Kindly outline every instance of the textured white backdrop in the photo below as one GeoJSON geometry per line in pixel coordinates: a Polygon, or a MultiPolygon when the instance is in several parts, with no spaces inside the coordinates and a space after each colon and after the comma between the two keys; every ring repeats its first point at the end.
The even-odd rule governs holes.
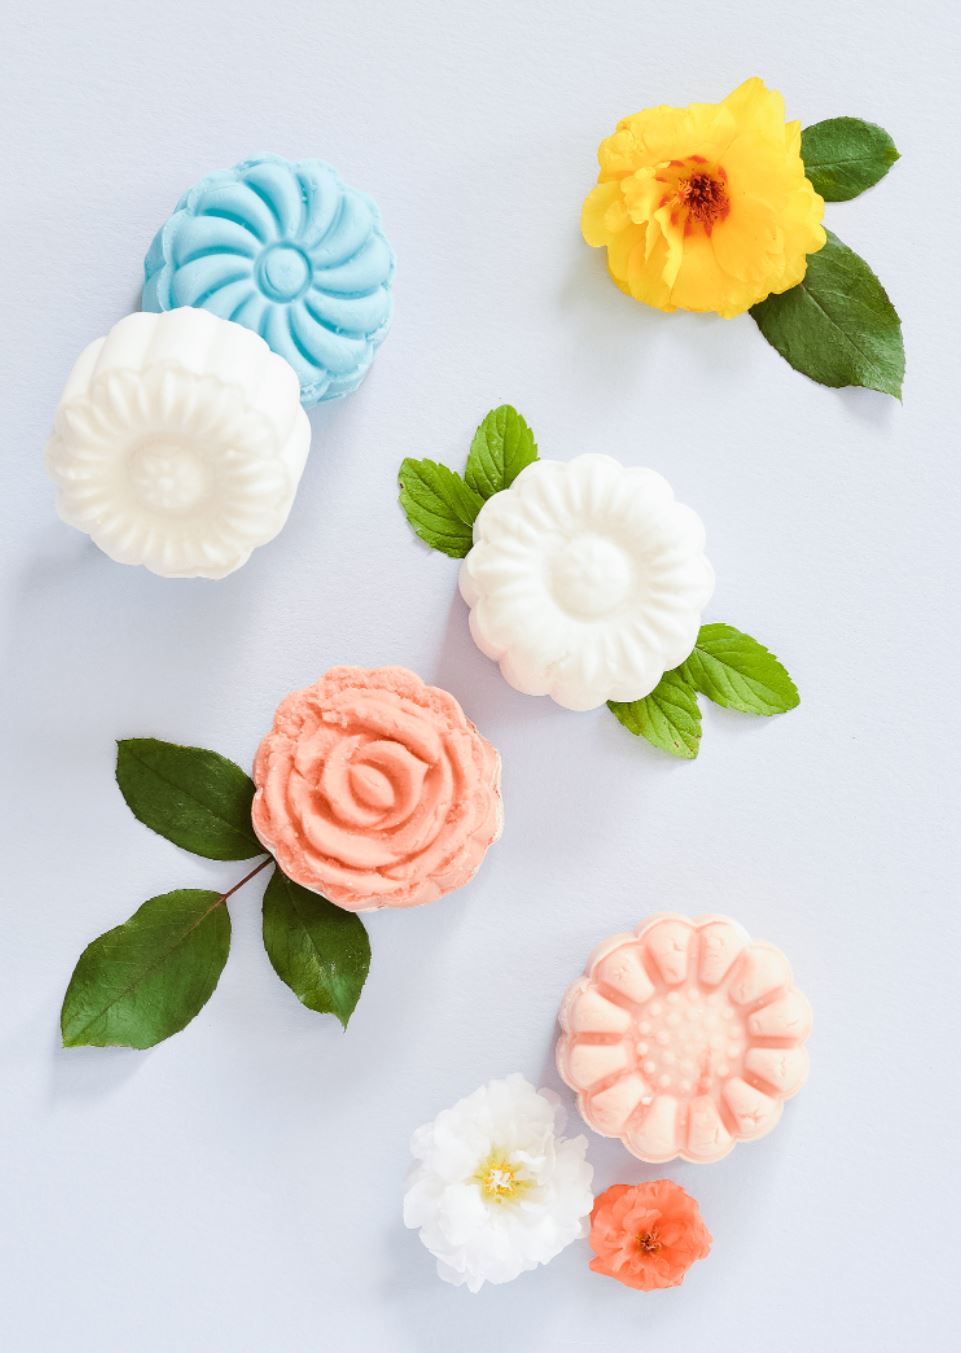
{"type": "Polygon", "coordinates": [[[12,1353],[285,1353],[307,1349],[460,1350],[710,1346],[715,1352],[945,1349],[958,1322],[956,1227],[944,1204],[958,1161],[957,988],[958,513],[956,19],[951,1],[848,3],[430,3],[28,3],[13,0],[0,35],[4,200],[0,211],[5,778],[2,962],[0,1343],[12,1353]],[[142,256],[158,224],[196,178],[262,150],[327,158],[378,199],[398,258],[395,327],[361,393],[314,416],[315,448],[286,532],[225,583],[173,583],[115,565],[55,518],[40,459],[53,408],[75,354],[137,302],[142,256]],[[244,868],[191,859],[135,823],[112,782],[113,739],[142,733],[212,746],[246,764],[280,697],[337,663],[404,663],[451,689],[504,755],[507,832],[467,891],[414,913],[372,917],[372,977],[348,1033],[302,1008],[271,972],[260,944],[257,890],[233,899],[233,952],[214,999],[189,1029],[150,1053],[58,1048],[59,998],[83,944],[167,887],[232,883],[244,868]],[[668,1173],[698,1196],[716,1245],[679,1291],[644,1296],[589,1273],[586,1244],[510,1286],[473,1296],[444,1286],[399,1212],[410,1130],[483,1080],[515,1069],[559,1089],[551,1057],[557,1001],[597,940],[656,909],[727,910],[787,951],[816,1011],[812,1079],[773,1135],[711,1167],[644,1168],[613,1143],[590,1138],[598,1186],[668,1173]],[[395,502],[395,468],[406,453],[460,461],[478,417],[503,400],[523,409],[548,456],[600,450],[662,470],[704,518],[719,585],[710,613],[757,634],[787,661],[803,693],[799,712],[766,722],[707,708],[701,760],[677,764],[635,741],[604,712],[579,716],[512,692],[469,641],[453,563],[415,543],[395,502]],[[622,299],[578,234],[578,204],[593,180],[595,145],[621,115],[651,103],[717,99],[750,73],[764,75],[803,122],[852,113],[883,122],[904,154],[886,182],[857,202],[828,206],[828,224],[873,264],[903,314],[909,362],[904,406],[869,392],[830,393],[791,371],[744,318],[665,317],[622,299]]]}

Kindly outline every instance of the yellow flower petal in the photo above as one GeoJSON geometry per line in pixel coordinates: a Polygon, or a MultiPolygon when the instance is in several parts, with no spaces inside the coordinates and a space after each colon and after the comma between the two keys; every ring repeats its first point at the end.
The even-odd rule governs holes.
{"type": "MultiPolygon", "coordinates": [[[[654,214],[654,219],[658,225],[667,250],[667,257],[663,267],[662,277],[668,289],[672,288],[683,260],[684,250],[684,238],[682,228],[672,222],[670,208],[665,206],[658,209],[654,214]]],[[[649,249],[649,257],[653,251],[649,249]]]]}
{"type": "MultiPolygon", "coordinates": [[[[657,308],[669,310],[674,308],[670,296],[670,288],[664,279],[668,256],[668,245],[663,235],[658,231],[654,237],[654,242],[649,254],[643,245],[637,246],[630,255],[628,265],[628,285],[630,293],[633,297],[657,308]]],[[[651,225],[647,229],[655,232],[655,227],[651,225]]]]}
{"type": "Polygon", "coordinates": [[[711,310],[726,316],[739,312],[733,305],[738,285],[720,269],[709,239],[704,235],[686,240],[682,264],[670,296],[671,301],[675,307],[694,311],[711,310]],[[711,297],[711,305],[704,305],[701,300],[706,296],[711,297]]]}
{"type": "Polygon", "coordinates": [[[784,234],[772,209],[756,198],[745,196],[739,199],[726,220],[714,229],[710,238],[716,260],[723,271],[739,281],[754,283],[780,274],[783,252],[784,234]]]}
{"type": "Polygon", "coordinates": [[[621,284],[627,285],[629,275],[630,259],[635,250],[639,250],[642,259],[644,255],[645,241],[648,229],[647,225],[635,226],[631,225],[612,240],[608,248],[608,265],[612,275],[621,284]]]}
{"type": "Polygon", "coordinates": [[[600,180],[604,181],[609,178],[615,178],[632,173],[642,164],[642,159],[630,130],[620,129],[600,144],[598,156],[601,169],[600,180]]]}
{"type": "Polygon", "coordinates": [[[622,181],[621,188],[627,210],[631,220],[638,224],[643,223],[655,215],[665,193],[665,184],[656,178],[656,168],[649,167],[639,169],[632,175],[622,181]]]}
{"type": "Polygon", "coordinates": [[[739,125],[751,124],[758,131],[774,137],[783,136],[785,124],[785,113],[783,97],[780,93],[768,89],[760,78],[751,76],[725,98],[722,105],[732,112],[739,125]]]}
{"type": "Polygon", "coordinates": [[[595,247],[599,247],[610,243],[613,233],[606,222],[609,209],[621,198],[620,186],[616,182],[601,184],[594,188],[585,200],[582,210],[581,221],[582,233],[587,243],[595,247]]]}

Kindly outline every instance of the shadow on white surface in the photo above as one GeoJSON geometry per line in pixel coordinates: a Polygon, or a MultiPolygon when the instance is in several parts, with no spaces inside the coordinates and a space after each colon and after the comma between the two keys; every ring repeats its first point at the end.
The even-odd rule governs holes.
{"type": "Polygon", "coordinates": [[[151,1051],[117,1047],[64,1047],[56,1034],[51,1057],[50,1104],[55,1109],[71,1102],[105,1098],[120,1091],[130,1080],[146,1067],[151,1051]]]}

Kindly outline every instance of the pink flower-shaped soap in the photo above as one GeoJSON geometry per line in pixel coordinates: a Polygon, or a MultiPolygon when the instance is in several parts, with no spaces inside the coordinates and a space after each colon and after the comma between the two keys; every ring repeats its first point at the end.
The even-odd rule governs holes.
{"type": "Polygon", "coordinates": [[[793,983],[791,968],[781,951],[768,943],[751,940],[744,928],[729,918],[710,915],[692,919],[674,913],[649,918],[634,932],[613,936],[593,951],[585,973],[566,992],[559,1018],[563,1032],[557,1046],[557,1065],[562,1078],[577,1094],[578,1106],[587,1123],[601,1135],[620,1138],[639,1159],[656,1164],[678,1157],[694,1162],[712,1162],[725,1156],[739,1140],[759,1139],[777,1124],[785,1100],[795,1094],[805,1082],[810,1064],[804,1044],[812,1024],[810,1005],[793,983]]]}

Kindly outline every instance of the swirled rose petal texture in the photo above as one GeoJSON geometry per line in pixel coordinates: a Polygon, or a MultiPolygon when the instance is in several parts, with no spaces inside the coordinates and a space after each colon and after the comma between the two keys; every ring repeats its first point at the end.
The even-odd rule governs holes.
{"type": "Polygon", "coordinates": [[[343,183],[334,168],[316,159],[293,162],[267,154],[208,176],[186,193],[154,239],[145,262],[144,310],[167,310],[180,306],[202,307],[255,331],[297,371],[305,408],[351,392],[361,383],[391,325],[394,257],[382,230],[378,208],[370,197],[343,183]]]}
{"type": "Polygon", "coordinates": [[[582,1116],[601,1136],[618,1137],[639,1159],[656,1164],[678,1157],[694,1162],[712,1162],[725,1156],[739,1140],[755,1140],[770,1131],[780,1119],[784,1101],[797,1093],[807,1078],[809,1063],[805,1043],[813,1021],[809,1004],[793,982],[791,968],[782,952],[769,943],[752,941],[744,928],[729,918],[710,914],[693,920],[679,914],[661,914],[641,924],[635,932],[612,936],[593,952],[584,975],[568,989],[559,1014],[562,1033],[557,1045],[557,1065],[562,1078],[575,1091],[582,1116]]]}
{"type": "Polygon", "coordinates": [[[666,671],[684,662],[695,646],[704,606],[713,594],[714,573],[704,554],[704,527],[694,510],[676,501],[669,483],[653,470],[626,466],[607,455],[585,454],[566,462],[540,459],[526,466],[508,488],[489,497],[473,522],[473,544],[460,569],[460,590],[470,609],[470,632],[481,651],[496,661],[509,684],[526,694],[547,695],[571,710],[594,709],[608,700],[629,701],[649,695],[666,671]]]}
{"type": "Polygon", "coordinates": [[[332,668],[315,685],[293,692],[279,705],[272,728],[259,746],[254,765],[253,825],[257,835],[289,877],[346,909],[356,911],[424,905],[469,882],[501,830],[500,757],[472,724],[452,695],[423,681],[405,668],[332,668]]]}
{"type": "Polygon", "coordinates": [[[310,446],[310,426],[301,406],[295,372],[254,333],[199,309],[183,308],[167,314],[130,314],[83,351],[70,374],[55,416],[53,434],[46,450],[46,466],[57,487],[57,508],[64,521],[83,531],[111,558],[124,564],[140,564],[161,576],[221,578],[246,562],[254,548],[274,538],[287,519],[310,446]]]}

